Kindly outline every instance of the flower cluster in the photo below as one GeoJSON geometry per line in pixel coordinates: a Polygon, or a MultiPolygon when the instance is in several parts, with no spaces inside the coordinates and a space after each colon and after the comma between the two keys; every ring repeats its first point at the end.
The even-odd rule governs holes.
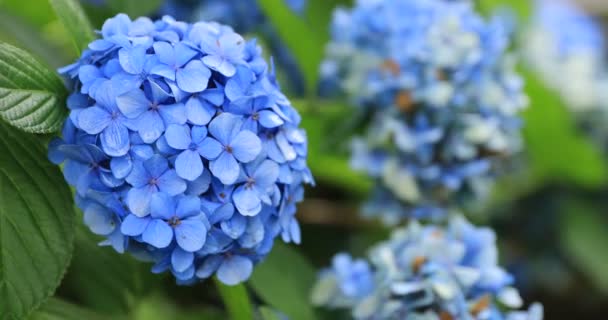
{"type": "MultiPolygon", "coordinates": [[[[284,72],[288,81],[288,88],[294,92],[300,94],[304,92],[304,79],[295,59],[289,50],[281,40],[277,31],[263,13],[255,0],[199,0],[195,1],[189,0],[170,0],[164,2],[161,12],[188,21],[215,21],[232,26],[238,32],[243,34],[252,33],[258,33],[262,35],[280,69],[279,72],[284,72]]],[[[302,14],[307,4],[307,0],[285,0],[286,4],[297,14],[302,14]]]]}
{"type": "Polygon", "coordinates": [[[380,190],[370,206],[374,214],[382,216],[387,223],[394,223],[406,217],[425,217],[443,215],[446,209],[467,199],[477,199],[486,191],[502,159],[520,149],[519,133],[521,124],[517,114],[528,103],[522,89],[522,79],[514,72],[513,61],[506,53],[510,30],[502,18],[486,22],[474,12],[470,1],[416,0],[375,1],[359,0],[353,9],[337,9],[333,17],[332,40],[327,49],[327,58],[321,68],[325,87],[339,87],[371,121],[363,136],[354,141],[352,163],[355,168],[363,170],[378,180],[380,190]]]}
{"type": "Polygon", "coordinates": [[[532,23],[526,31],[522,42],[523,52],[529,66],[537,72],[547,86],[559,93],[564,101],[576,117],[580,124],[605,145],[605,139],[608,135],[608,126],[604,125],[608,118],[608,67],[605,62],[606,50],[601,25],[590,16],[568,0],[537,0],[535,14],[532,23]]]}
{"type": "Polygon", "coordinates": [[[104,22],[100,38],[91,43],[77,62],[59,70],[73,81],[73,91],[68,100],[70,115],[65,124],[62,138],[51,141],[49,158],[56,163],[64,163],[65,180],[76,189],[77,205],[83,210],[85,223],[95,233],[107,237],[103,243],[120,252],[128,251],[140,258],[154,262],[153,272],[171,271],[180,283],[186,284],[215,275],[225,284],[235,284],[248,279],[254,265],[268,254],[276,236],[281,235],[283,241],[300,243],[300,230],[295,217],[295,204],[303,199],[303,184],[314,182],[306,164],[307,142],[305,132],[297,127],[301,119],[275,81],[273,69],[266,64],[255,41],[246,41],[229,27],[215,23],[183,23],[166,16],[156,22],[143,17],[133,21],[123,13],[104,22]]]}
{"type": "Polygon", "coordinates": [[[312,299],[315,304],[333,308],[349,309],[355,319],[367,320],[380,319],[422,319],[521,320],[542,320],[542,306],[534,304],[529,311],[510,311],[521,307],[522,302],[517,290],[511,287],[512,277],[497,265],[497,252],[494,233],[489,229],[474,227],[462,217],[456,216],[451,219],[445,228],[434,226],[421,227],[418,223],[412,223],[406,228],[395,230],[390,240],[379,244],[370,251],[369,260],[355,259],[344,253],[334,256],[332,267],[322,271],[313,291],[312,299]]]}

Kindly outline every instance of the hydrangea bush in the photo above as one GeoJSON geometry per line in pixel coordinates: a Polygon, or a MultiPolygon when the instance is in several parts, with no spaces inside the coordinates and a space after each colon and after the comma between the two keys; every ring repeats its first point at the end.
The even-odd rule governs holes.
{"type": "Polygon", "coordinates": [[[476,228],[459,215],[450,219],[447,227],[429,226],[423,227],[415,222],[404,228],[394,230],[390,240],[380,243],[370,250],[369,260],[353,259],[349,254],[341,253],[333,257],[332,266],[323,270],[313,290],[312,300],[315,304],[331,308],[338,308],[350,311],[354,319],[370,320],[377,319],[437,319],[540,320],[543,316],[542,306],[535,304],[527,311],[512,311],[522,306],[522,300],[517,291],[512,287],[513,279],[506,271],[497,265],[497,251],[494,232],[486,228],[476,228]]]}
{"type": "Polygon", "coordinates": [[[605,123],[608,119],[608,67],[605,62],[606,52],[604,36],[600,23],[572,2],[565,0],[537,0],[535,11],[532,22],[524,34],[522,41],[523,52],[529,67],[539,75],[546,85],[560,94],[566,105],[575,116],[580,125],[585,129],[605,147],[605,139],[608,135],[608,129],[605,123]]]}
{"type": "Polygon", "coordinates": [[[510,27],[501,18],[485,22],[474,10],[471,1],[421,0],[374,1],[358,0],[352,9],[336,9],[332,24],[332,40],[327,49],[327,58],[321,68],[325,88],[338,88],[371,120],[361,136],[354,140],[352,162],[354,168],[365,171],[377,181],[377,190],[364,211],[370,216],[380,216],[387,224],[395,224],[407,217],[424,218],[443,216],[449,209],[481,198],[488,190],[504,160],[520,149],[520,120],[517,113],[527,105],[527,99],[522,90],[522,80],[514,71],[514,61],[508,53],[510,27]]]}
{"type": "Polygon", "coordinates": [[[146,18],[131,19],[122,13],[104,22],[99,38],[91,43],[77,62],[60,70],[72,83],[73,92],[68,99],[70,114],[64,126],[62,137],[50,143],[50,160],[63,164],[65,180],[76,189],[77,206],[84,212],[84,221],[91,231],[106,238],[103,244],[111,246],[118,252],[129,252],[141,259],[154,262],[153,272],[170,271],[180,284],[189,284],[216,274],[223,283],[233,285],[248,279],[253,267],[269,253],[277,235],[287,242],[300,243],[300,228],[295,218],[296,204],[303,199],[303,184],[314,182],[306,164],[307,146],[306,134],[298,127],[301,118],[279,89],[272,66],[267,65],[255,40],[247,41],[229,27],[215,23],[201,22],[190,24],[166,16],[156,22],[146,18]]]}

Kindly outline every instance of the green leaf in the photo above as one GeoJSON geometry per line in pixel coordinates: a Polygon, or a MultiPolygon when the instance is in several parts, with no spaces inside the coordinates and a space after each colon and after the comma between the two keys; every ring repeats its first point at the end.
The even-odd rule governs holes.
{"type": "Polygon", "coordinates": [[[599,150],[576,129],[572,118],[566,107],[557,94],[548,89],[534,76],[526,74],[526,89],[532,104],[523,112],[524,126],[523,132],[526,144],[526,149],[532,161],[532,168],[539,176],[550,179],[564,181],[590,187],[599,186],[605,182],[607,173],[602,156],[599,150]]]}
{"type": "MultiPolygon", "coordinates": [[[[99,314],[58,298],[52,297],[28,319],[33,320],[84,320],[82,319],[91,320],[103,320],[108,318],[99,314]]],[[[124,317],[114,317],[111,319],[124,320],[124,317]]]]}
{"type": "Polygon", "coordinates": [[[74,43],[79,54],[87,48],[88,44],[95,39],[92,26],[84,11],[77,0],[49,0],[57,16],[64,26],[67,31],[71,34],[74,43]]]}
{"type": "Polygon", "coordinates": [[[224,320],[228,317],[217,308],[209,306],[192,308],[181,305],[176,305],[173,301],[176,299],[170,299],[160,292],[155,292],[140,302],[133,312],[131,318],[133,320],[164,320],[168,319],[191,320],[224,320]]]}
{"type": "Polygon", "coordinates": [[[66,90],[61,81],[56,75],[26,52],[20,49],[4,43],[0,43],[0,118],[15,127],[27,132],[36,133],[48,133],[56,131],[60,128],[67,114],[67,109],[65,105],[66,90]]]}
{"type": "Polygon", "coordinates": [[[491,16],[497,12],[495,11],[504,8],[509,8],[513,10],[517,15],[520,19],[520,21],[527,21],[531,15],[533,10],[533,1],[527,0],[479,0],[476,2],[480,11],[487,16],[491,16]]]}
{"type": "Polygon", "coordinates": [[[228,286],[224,284],[215,277],[214,281],[226,308],[231,320],[249,320],[253,319],[253,311],[245,285],[228,286]]]}
{"type": "Polygon", "coordinates": [[[266,306],[263,306],[259,308],[259,311],[261,315],[263,320],[280,320],[279,315],[273,309],[266,306]]]}
{"type": "Polygon", "coordinates": [[[138,0],[108,0],[107,3],[109,7],[118,13],[125,13],[133,19],[142,16],[147,16],[157,11],[163,1],[161,0],[148,0],[144,1],[138,0]]]}
{"type": "Polygon", "coordinates": [[[289,247],[281,242],[276,242],[272,251],[265,261],[256,266],[255,270],[249,282],[254,291],[269,305],[285,314],[292,320],[311,320],[318,319],[313,308],[309,302],[310,290],[316,279],[316,272],[312,265],[302,256],[296,251],[297,247],[289,247]]]}
{"type": "Polygon", "coordinates": [[[323,57],[323,52],[324,40],[328,31],[319,33],[308,23],[296,14],[290,10],[283,0],[257,0],[260,6],[265,14],[272,22],[281,38],[294,55],[305,77],[308,95],[310,96],[314,95],[318,78],[318,69],[323,57]]]}
{"type": "Polygon", "coordinates": [[[603,212],[584,203],[572,203],[567,206],[561,216],[560,231],[562,245],[572,263],[578,267],[580,271],[587,275],[593,284],[605,294],[608,294],[608,273],[606,272],[608,264],[608,251],[606,251],[606,244],[608,244],[608,223],[602,216],[603,212]]]}
{"type": "Polygon", "coordinates": [[[137,303],[143,298],[149,290],[149,286],[158,282],[149,271],[149,266],[139,262],[127,254],[120,255],[111,248],[98,246],[101,238],[92,234],[84,225],[80,224],[76,233],[76,243],[72,262],[61,287],[72,296],[78,296],[83,305],[91,309],[109,314],[125,314],[132,310],[137,303]]]}
{"type": "Polygon", "coordinates": [[[0,313],[0,319],[23,318],[50,296],[56,289],[68,265],[73,248],[74,228],[74,215],[71,194],[58,168],[46,160],[46,152],[35,137],[21,133],[0,122],[0,313]]]}

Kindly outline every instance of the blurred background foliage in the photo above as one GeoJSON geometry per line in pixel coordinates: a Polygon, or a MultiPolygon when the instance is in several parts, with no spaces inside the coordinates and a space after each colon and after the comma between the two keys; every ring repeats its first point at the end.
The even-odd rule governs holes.
{"type": "MultiPolygon", "coordinates": [[[[307,199],[300,207],[298,214],[303,227],[303,244],[297,249],[278,243],[266,262],[258,266],[247,286],[232,288],[216,286],[210,281],[191,287],[177,287],[170,278],[151,274],[148,266],[95,245],[99,241],[81,226],[76,233],[75,250],[71,264],[57,293],[36,312],[34,319],[142,319],[225,319],[227,314],[237,319],[281,319],[270,308],[280,310],[292,320],[335,319],[334,315],[315,310],[308,302],[317,267],[325,265],[335,252],[346,249],[359,256],[374,242],[386,238],[388,231],[380,225],[358,220],[358,204],[371,189],[371,182],[364,176],[349,169],[348,138],[357,130],[358,116],[345,101],[324,100],[317,97],[318,71],[329,36],[328,26],[332,10],[336,5],[349,5],[349,0],[309,0],[304,14],[293,13],[282,0],[259,0],[259,5],[295,58],[305,80],[305,92],[288,95],[300,110],[309,139],[309,165],[317,181],[317,187],[307,191],[307,199]],[[224,306],[222,301],[234,301],[224,306]]],[[[500,182],[491,201],[470,214],[476,222],[492,225],[499,235],[503,263],[515,276],[526,301],[541,301],[545,306],[547,319],[605,319],[608,310],[608,220],[607,153],[598,148],[580,131],[559,95],[546,87],[533,73],[521,66],[531,106],[524,112],[526,151],[520,159],[526,165],[500,182]]],[[[70,33],[79,33],[77,37],[92,37],[86,30],[64,29],[47,0],[0,0],[0,40],[27,50],[53,69],[68,64],[79,56],[70,33]]],[[[99,29],[106,18],[120,12],[135,16],[156,14],[163,1],[109,0],[103,5],[87,2],[82,4],[94,29],[99,29]]],[[[491,15],[497,9],[513,10],[519,23],[525,24],[531,14],[531,0],[478,0],[477,5],[484,14],[491,15]]],[[[587,1],[598,17],[603,6],[587,1]]]]}

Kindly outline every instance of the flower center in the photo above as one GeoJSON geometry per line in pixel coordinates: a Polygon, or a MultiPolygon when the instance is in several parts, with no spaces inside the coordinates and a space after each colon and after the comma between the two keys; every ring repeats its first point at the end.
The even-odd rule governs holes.
{"type": "Polygon", "coordinates": [[[151,103],[150,106],[150,108],[148,109],[156,111],[159,109],[159,105],[156,103],[151,103]]]}
{"type": "Polygon", "coordinates": [[[220,198],[224,199],[226,196],[227,195],[223,192],[222,191],[219,195],[220,198]]]}
{"type": "Polygon", "coordinates": [[[158,181],[156,178],[152,178],[149,180],[149,184],[152,185],[157,185],[158,181]]]}
{"type": "Polygon", "coordinates": [[[170,226],[174,228],[175,227],[179,226],[181,224],[181,220],[176,216],[173,217],[166,222],[170,225],[170,226]]]}
{"type": "Polygon", "coordinates": [[[255,112],[257,113],[252,114],[252,119],[256,121],[259,120],[259,113],[255,112]]]}
{"type": "Polygon", "coordinates": [[[227,152],[231,154],[233,151],[232,147],[229,145],[225,146],[226,153],[227,152]]]}
{"type": "Polygon", "coordinates": [[[191,142],[188,148],[190,149],[188,150],[196,151],[198,147],[198,145],[192,142],[192,144],[191,142]]]}
{"type": "Polygon", "coordinates": [[[246,183],[245,186],[247,188],[251,188],[255,184],[255,180],[254,179],[250,177],[251,178],[248,178],[246,183]]]}

